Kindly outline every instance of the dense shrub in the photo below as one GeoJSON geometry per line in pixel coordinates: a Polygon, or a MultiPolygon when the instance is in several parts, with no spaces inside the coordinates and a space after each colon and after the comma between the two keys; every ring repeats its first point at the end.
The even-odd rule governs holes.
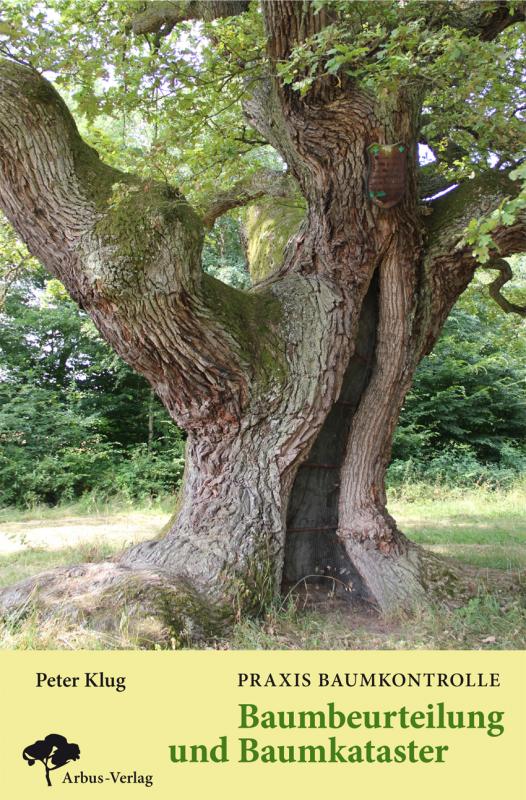
{"type": "Polygon", "coordinates": [[[498,462],[481,462],[477,457],[476,449],[468,444],[451,443],[440,452],[433,450],[427,456],[422,454],[419,459],[411,456],[405,460],[397,459],[392,461],[388,471],[388,486],[393,489],[412,483],[434,484],[455,487],[471,487],[475,485],[482,485],[492,488],[510,488],[520,476],[526,473],[526,450],[508,443],[502,447],[501,456],[498,462]]]}
{"type": "Polygon", "coordinates": [[[393,459],[388,473],[390,486],[399,486],[402,482],[419,481],[464,486],[483,483],[489,486],[504,487],[511,485],[526,469],[526,324],[514,315],[506,315],[487,299],[481,287],[475,285],[453,311],[432,353],[423,360],[417,371],[412,389],[406,399],[394,440],[393,459]]]}
{"type": "Polygon", "coordinates": [[[26,386],[21,391],[0,407],[0,506],[12,505],[26,507],[39,503],[54,504],[75,499],[90,491],[103,499],[118,494],[133,499],[141,499],[175,491],[180,484],[184,462],[184,443],[181,433],[175,428],[170,440],[156,439],[148,446],[146,442],[124,446],[120,443],[108,441],[99,431],[101,424],[97,417],[82,417],[61,402],[52,392],[26,386]]]}
{"type": "Polygon", "coordinates": [[[116,494],[138,500],[175,491],[181,482],[184,457],[184,435],[173,424],[146,382],[113,355],[101,340],[84,314],[71,302],[57,281],[45,282],[37,272],[26,285],[21,285],[10,295],[3,314],[0,337],[0,505],[28,507],[40,503],[52,505],[76,499],[88,493],[106,499],[116,494]]]}

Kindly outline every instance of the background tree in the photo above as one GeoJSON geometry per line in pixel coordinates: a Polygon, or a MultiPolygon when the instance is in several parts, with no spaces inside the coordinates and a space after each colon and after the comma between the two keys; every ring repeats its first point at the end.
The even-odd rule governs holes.
{"type": "MultiPolygon", "coordinates": [[[[387,512],[384,483],[396,421],[420,359],[432,348],[452,306],[474,276],[478,258],[508,277],[502,258],[525,248],[524,199],[517,181],[521,174],[523,3],[408,3],[275,2],[259,5],[242,2],[107,4],[87,8],[74,2],[49,4],[54,13],[20,3],[4,23],[7,56],[0,67],[1,201],[5,213],[34,254],[66,287],[117,353],[148,380],[175,421],[188,432],[187,458],[182,508],[165,538],[130,549],[118,562],[35,580],[49,606],[58,599],[76,609],[97,571],[97,615],[125,597],[142,614],[161,601],[172,622],[213,627],[239,609],[259,609],[278,589],[282,576],[315,564],[320,554],[383,609],[476,589],[472,578],[408,542],[387,512]],[[201,257],[204,233],[218,215],[268,194],[303,198],[307,208],[303,223],[286,247],[281,264],[246,293],[225,285],[202,272],[201,257]],[[131,120],[139,108],[154,128],[148,175],[140,166],[134,176],[105,164],[81,137],[65,104],[38,71],[48,69],[62,85],[80,86],[72,98],[89,120],[119,105],[131,120]],[[373,144],[401,143],[407,154],[406,190],[399,205],[386,211],[370,201],[367,189],[367,150],[373,144]],[[165,181],[168,174],[181,177],[196,210],[165,181]],[[434,154],[434,162],[420,171],[417,150],[421,142],[434,154]],[[422,200],[458,183],[452,193],[423,205],[422,200]],[[461,60],[462,76],[450,80],[461,60]],[[248,169],[239,181],[240,162],[248,169]],[[187,24],[202,17],[204,26],[187,24]]],[[[4,608],[19,603],[28,585],[3,593],[4,608]]]]}

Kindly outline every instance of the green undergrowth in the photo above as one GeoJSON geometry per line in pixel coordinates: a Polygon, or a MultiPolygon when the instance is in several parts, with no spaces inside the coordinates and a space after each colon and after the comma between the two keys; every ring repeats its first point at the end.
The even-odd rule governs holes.
{"type": "MultiPolygon", "coordinates": [[[[430,649],[509,650],[526,648],[526,610],[516,598],[504,602],[489,594],[482,594],[457,609],[439,608],[422,610],[409,618],[383,618],[352,611],[305,611],[290,602],[283,606],[276,606],[262,620],[245,619],[235,624],[230,634],[222,638],[212,638],[199,644],[199,648],[221,650],[385,650],[430,649]]],[[[121,616],[117,632],[110,635],[81,627],[72,627],[59,617],[41,623],[36,612],[30,608],[20,619],[15,617],[0,622],[0,649],[180,649],[181,643],[176,638],[160,641],[138,641],[133,635],[125,611],[121,616]]]]}

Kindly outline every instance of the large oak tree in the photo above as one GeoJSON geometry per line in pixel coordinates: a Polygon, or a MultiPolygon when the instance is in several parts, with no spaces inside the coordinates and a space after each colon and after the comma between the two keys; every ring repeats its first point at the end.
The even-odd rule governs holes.
{"type": "Polygon", "coordinates": [[[475,577],[409,542],[387,511],[384,481],[394,428],[418,363],[433,346],[454,303],[472,279],[480,259],[499,273],[492,292],[506,310],[523,310],[500,293],[510,269],[504,257],[525,249],[524,199],[517,181],[524,143],[521,49],[524,45],[524,2],[382,2],[198,2],[100,3],[53,2],[29,20],[47,36],[54,27],[62,43],[40,42],[34,52],[16,28],[24,14],[7,15],[1,30],[11,42],[0,65],[0,206],[31,252],[62,282],[118,354],[148,380],[174,419],[188,434],[184,489],[177,514],[162,538],[130,548],[116,561],[56,571],[4,591],[0,601],[4,610],[16,608],[36,589],[46,610],[59,606],[108,626],[122,603],[139,622],[154,614],[174,627],[210,632],[238,613],[260,610],[283,584],[314,573],[334,575],[385,610],[476,590],[475,577]],[[157,113],[172,115],[164,130],[164,164],[177,152],[185,182],[202,183],[193,207],[178,189],[164,181],[124,172],[106,164],[80,134],[67,106],[40,70],[51,70],[59,82],[68,73],[80,108],[94,102],[96,80],[104,81],[97,102],[128,81],[122,107],[147,91],[136,70],[143,64],[157,113]],[[204,234],[218,216],[264,197],[302,197],[306,215],[276,264],[269,265],[249,291],[236,290],[207,275],[200,265],[204,234]],[[402,155],[400,201],[387,208],[368,183],[370,147],[394,144],[402,155]],[[200,177],[203,131],[216,128],[216,160],[237,162],[220,174],[218,187],[200,177]],[[192,35],[198,44],[193,60],[180,55],[181,42],[192,35]],[[418,153],[423,144],[433,160],[420,167],[418,153]],[[242,157],[256,147],[268,154],[262,159],[242,157]],[[213,107],[226,97],[221,114],[213,107]]]}

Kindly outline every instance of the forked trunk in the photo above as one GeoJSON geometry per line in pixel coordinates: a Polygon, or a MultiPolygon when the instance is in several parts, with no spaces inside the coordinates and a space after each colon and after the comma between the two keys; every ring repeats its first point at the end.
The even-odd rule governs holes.
{"type": "MultiPolygon", "coordinates": [[[[338,525],[338,486],[350,424],[371,373],[374,357],[378,286],[375,278],[368,292],[358,320],[352,320],[348,307],[316,280],[296,280],[295,319],[301,318],[301,326],[284,319],[289,338],[287,365],[288,378],[277,394],[274,388],[235,424],[231,432],[218,436],[190,434],[187,442],[186,465],[179,511],[162,538],[132,547],[118,561],[127,567],[152,568],[181,577],[212,606],[230,614],[263,610],[276,596],[282,583],[288,588],[309,575],[336,577],[356,594],[367,594],[367,589],[336,536],[338,525]],[[332,324],[319,327],[320,315],[331,310],[332,324]]],[[[280,293],[279,283],[273,290],[280,293]]]]}
{"type": "MultiPolygon", "coordinates": [[[[150,383],[176,423],[188,430],[187,464],[180,512],[164,538],[134,546],[111,562],[59,569],[30,579],[0,592],[0,613],[26,613],[30,602],[51,617],[57,609],[101,629],[115,629],[123,618],[134,619],[141,636],[155,618],[166,632],[215,632],[241,612],[260,612],[284,585],[287,589],[307,576],[329,577],[387,610],[413,606],[433,594],[459,594],[460,570],[412,545],[397,529],[386,508],[385,479],[394,427],[420,357],[431,348],[453,303],[471,279],[475,266],[470,249],[461,242],[467,219],[489,212],[511,191],[506,180],[497,193],[480,183],[480,197],[469,188],[456,190],[463,208],[453,213],[446,200],[438,202],[428,227],[418,200],[418,139],[424,91],[418,82],[401,83],[395,92],[376,96],[349,74],[334,76],[319,70],[305,97],[280,79],[280,70],[298,45],[320,33],[333,17],[313,4],[275,0],[260,6],[266,27],[268,76],[263,76],[243,106],[248,122],[282,157],[308,209],[300,230],[288,243],[281,266],[250,292],[240,292],[204,275],[201,264],[204,227],[236,203],[223,191],[201,220],[176,189],[108,168],[82,140],[65,104],[37,71],[5,58],[0,61],[0,206],[35,256],[63,282],[113,348],[150,383]],[[396,160],[395,180],[383,187],[379,160],[369,171],[368,153],[396,160]]],[[[524,248],[524,231],[517,225],[493,232],[502,256],[524,248]]],[[[242,182],[242,198],[262,196],[242,182]]],[[[220,16],[246,7],[234,2],[220,16]]]]}
{"type": "MultiPolygon", "coordinates": [[[[129,565],[146,564],[182,575],[214,604],[235,610],[260,610],[268,604],[281,584],[285,592],[304,579],[317,582],[333,579],[335,588],[345,587],[349,596],[365,597],[384,611],[414,605],[425,597],[425,577],[422,566],[422,553],[401,534],[386,509],[385,472],[389,461],[392,437],[404,397],[411,383],[415,362],[413,344],[415,260],[393,246],[373,279],[362,306],[355,347],[329,411],[312,411],[323,406],[320,390],[318,399],[298,410],[298,416],[284,420],[282,404],[267,416],[242,418],[234,435],[212,442],[203,437],[190,436],[180,512],[164,539],[134,547],[121,562],[129,565]],[[297,432],[310,414],[312,429],[320,428],[315,438],[303,437],[302,449],[298,449],[297,432]]],[[[303,355],[311,361],[311,347],[303,355]]],[[[298,380],[302,369],[295,363],[298,380]]]]}

